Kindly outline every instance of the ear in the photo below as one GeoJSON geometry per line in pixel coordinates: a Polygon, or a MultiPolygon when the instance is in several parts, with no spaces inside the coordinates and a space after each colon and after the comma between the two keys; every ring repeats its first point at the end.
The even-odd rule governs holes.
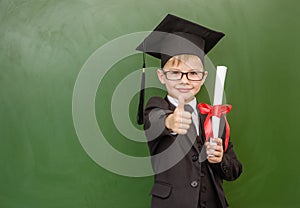
{"type": "Polygon", "coordinates": [[[162,84],[165,84],[165,76],[162,70],[163,69],[159,69],[158,68],[157,73],[158,78],[162,84]]]}
{"type": "Polygon", "coordinates": [[[203,85],[205,81],[207,76],[208,76],[208,71],[205,71],[205,73],[203,79],[201,81],[201,85],[203,85]]]}

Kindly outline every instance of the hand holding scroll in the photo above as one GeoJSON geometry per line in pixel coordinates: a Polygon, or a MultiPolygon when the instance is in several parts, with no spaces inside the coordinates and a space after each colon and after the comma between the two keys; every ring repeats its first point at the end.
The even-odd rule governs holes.
{"type": "Polygon", "coordinates": [[[206,142],[205,144],[206,148],[207,158],[210,163],[220,163],[222,161],[223,155],[224,154],[223,151],[222,139],[220,138],[214,138],[212,142],[214,143],[212,145],[211,142],[206,142]]]}

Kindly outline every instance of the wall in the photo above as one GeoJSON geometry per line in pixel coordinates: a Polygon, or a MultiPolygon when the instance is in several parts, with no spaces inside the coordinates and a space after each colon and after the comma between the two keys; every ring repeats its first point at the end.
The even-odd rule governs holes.
{"type": "MultiPolygon", "coordinates": [[[[88,0],[84,1],[76,0],[25,0],[0,0],[0,6],[0,136],[0,207],[6,208],[61,207],[111,207],[136,208],[149,207],[150,198],[148,194],[152,183],[152,177],[128,177],[112,173],[99,165],[89,156],[80,143],[74,127],[72,111],[72,98],[76,79],[87,60],[98,48],[120,36],[136,32],[152,30],[167,13],[172,13],[202,24],[225,32],[226,36],[209,55],[214,64],[226,64],[229,69],[226,85],[227,102],[233,104],[233,110],[228,116],[232,129],[231,138],[235,145],[236,151],[244,166],[244,173],[238,181],[224,184],[228,199],[232,207],[299,207],[300,181],[298,163],[298,149],[300,144],[296,130],[298,125],[300,97],[298,92],[300,72],[297,68],[297,57],[300,51],[300,45],[298,39],[299,28],[298,1],[291,1],[268,0],[263,1],[227,0],[183,0],[149,1],[127,0],[122,1],[88,0]]],[[[114,124],[110,111],[112,96],[119,82],[141,66],[141,56],[137,53],[118,62],[106,73],[98,87],[95,99],[96,116],[100,128],[108,142],[118,150],[136,157],[148,156],[146,143],[132,142],[120,133],[114,124]]],[[[138,96],[133,96],[129,105],[130,118],[134,123],[138,96]]],[[[147,93],[147,98],[153,95],[164,95],[164,91],[152,88],[147,93]]],[[[159,66],[159,62],[149,57],[148,61],[151,66],[159,66]]],[[[207,92],[203,90],[197,98],[207,100],[207,92]]],[[[154,76],[155,70],[148,70],[150,81],[154,76]]],[[[113,159],[107,157],[107,163],[114,163],[113,159]]],[[[105,68],[99,64],[99,72],[105,68]]],[[[139,79],[135,83],[139,87],[139,79]]]]}

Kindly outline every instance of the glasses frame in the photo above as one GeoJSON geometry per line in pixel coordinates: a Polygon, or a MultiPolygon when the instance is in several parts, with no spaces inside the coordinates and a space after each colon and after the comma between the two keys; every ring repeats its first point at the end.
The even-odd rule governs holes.
{"type": "Polygon", "coordinates": [[[172,81],[178,81],[182,79],[185,74],[186,76],[186,78],[190,81],[202,81],[205,75],[205,73],[206,71],[195,71],[197,72],[202,74],[202,79],[198,80],[194,80],[189,78],[188,74],[192,72],[196,72],[194,71],[189,72],[185,72],[175,71],[182,74],[181,75],[180,79],[169,79],[167,75],[168,72],[173,72],[169,70],[169,71],[162,70],[164,75],[165,75],[166,79],[172,81]]]}

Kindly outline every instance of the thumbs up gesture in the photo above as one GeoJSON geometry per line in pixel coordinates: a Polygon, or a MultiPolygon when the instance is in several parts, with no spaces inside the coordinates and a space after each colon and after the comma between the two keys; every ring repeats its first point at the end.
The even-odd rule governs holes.
{"type": "Polygon", "coordinates": [[[178,105],[174,112],[167,117],[165,121],[165,127],[178,134],[186,134],[192,122],[192,117],[191,113],[184,110],[185,100],[183,96],[179,96],[178,99],[179,104],[178,105]]]}

